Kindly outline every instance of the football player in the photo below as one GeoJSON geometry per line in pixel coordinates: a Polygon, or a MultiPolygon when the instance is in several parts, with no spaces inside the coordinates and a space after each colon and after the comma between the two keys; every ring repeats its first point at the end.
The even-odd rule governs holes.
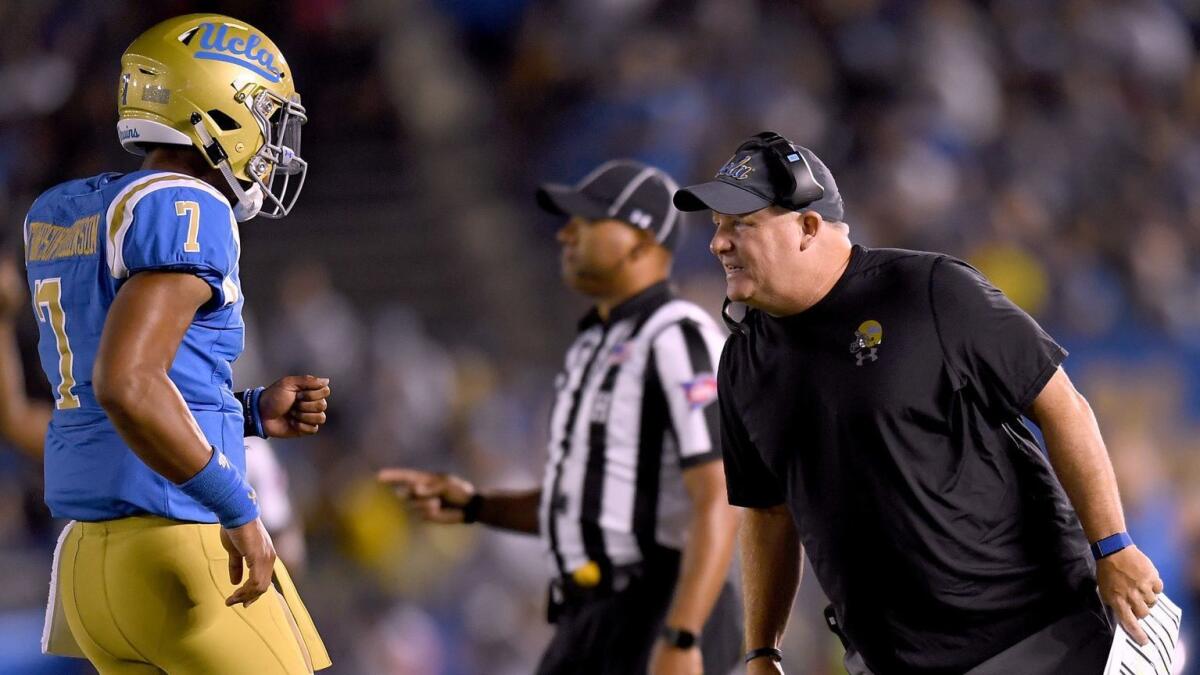
{"type": "Polygon", "coordinates": [[[329,666],[328,656],[260,519],[256,495],[245,479],[244,435],[287,437],[316,432],[323,421],[329,382],[318,377],[293,377],[234,396],[230,365],[243,347],[239,223],[259,215],[276,219],[291,211],[308,167],[299,156],[300,126],[307,120],[286,61],[276,46],[256,28],[229,16],[194,14],[163,21],[138,37],[123,54],[118,89],[118,136],[125,149],[144,158],[141,169],[128,174],[108,173],[55,186],[34,201],[24,225],[27,278],[40,328],[39,356],[56,398],[44,443],[46,501],[55,516],[70,519],[56,550],[43,650],[86,657],[103,673],[303,673],[329,666]]]}

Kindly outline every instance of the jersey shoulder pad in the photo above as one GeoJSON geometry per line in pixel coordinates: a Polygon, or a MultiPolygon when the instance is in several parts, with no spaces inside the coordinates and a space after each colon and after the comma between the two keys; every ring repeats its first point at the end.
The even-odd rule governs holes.
{"type": "Polygon", "coordinates": [[[212,186],[196,178],[175,173],[153,173],[132,179],[114,195],[106,213],[107,256],[111,275],[118,279],[127,277],[134,272],[153,269],[191,271],[220,278],[228,276],[236,266],[240,252],[240,239],[237,224],[228,200],[212,186]]]}

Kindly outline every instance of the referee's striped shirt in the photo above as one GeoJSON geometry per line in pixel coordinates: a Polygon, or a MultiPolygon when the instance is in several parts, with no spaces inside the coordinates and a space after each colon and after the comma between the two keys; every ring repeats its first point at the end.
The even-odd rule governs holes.
{"type": "Polygon", "coordinates": [[[706,312],[693,303],[673,298],[666,281],[651,287],[612,310],[607,324],[593,312],[581,322],[579,334],[567,353],[552,414],[548,461],[539,514],[541,530],[555,573],[566,576],[591,560],[604,570],[641,561],[657,547],[683,548],[691,506],[681,478],[683,469],[720,458],[715,371],[725,336],[706,312]]]}

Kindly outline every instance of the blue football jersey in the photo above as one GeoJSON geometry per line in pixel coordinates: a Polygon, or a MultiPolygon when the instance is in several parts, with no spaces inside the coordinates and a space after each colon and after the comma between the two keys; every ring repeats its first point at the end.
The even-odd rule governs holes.
{"type": "Polygon", "coordinates": [[[240,247],[238,227],[227,199],[213,187],[191,176],[160,171],[140,171],[128,174],[107,173],[88,179],[71,181],[52,188],[34,202],[24,224],[27,277],[39,326],[39,361],[55,393],[55,409],[45,442],[45,499],[54,516],[89,521],[117,518],[135,514],[151,514],[182,521],[217,522],[213,514],[144,464],[124,442],[96,400],[92,384],[93,367],[108,310],[122,284],[138,271],[157,270],[194,274],[210,284],[213,299],[196,313],[168,373],[209,442],[245,472],[242,408],[233,393],[231,364],[243,349],[242,299],[238,270],[240,247]]]}

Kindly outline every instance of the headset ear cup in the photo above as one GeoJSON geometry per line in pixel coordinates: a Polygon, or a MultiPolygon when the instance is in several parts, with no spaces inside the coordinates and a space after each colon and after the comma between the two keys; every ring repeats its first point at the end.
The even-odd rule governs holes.
{"type": "Polygon", "coordinates": [[[824,188],[816,179],[803,152],[796,149],[788,140],[774,133],[774,139],[770,144],[768,154],[774,158],[782,176],[786,177],[788,189],[776,192],[788,202],[789,207],[797,210],[824,197],[824,188]]]}

